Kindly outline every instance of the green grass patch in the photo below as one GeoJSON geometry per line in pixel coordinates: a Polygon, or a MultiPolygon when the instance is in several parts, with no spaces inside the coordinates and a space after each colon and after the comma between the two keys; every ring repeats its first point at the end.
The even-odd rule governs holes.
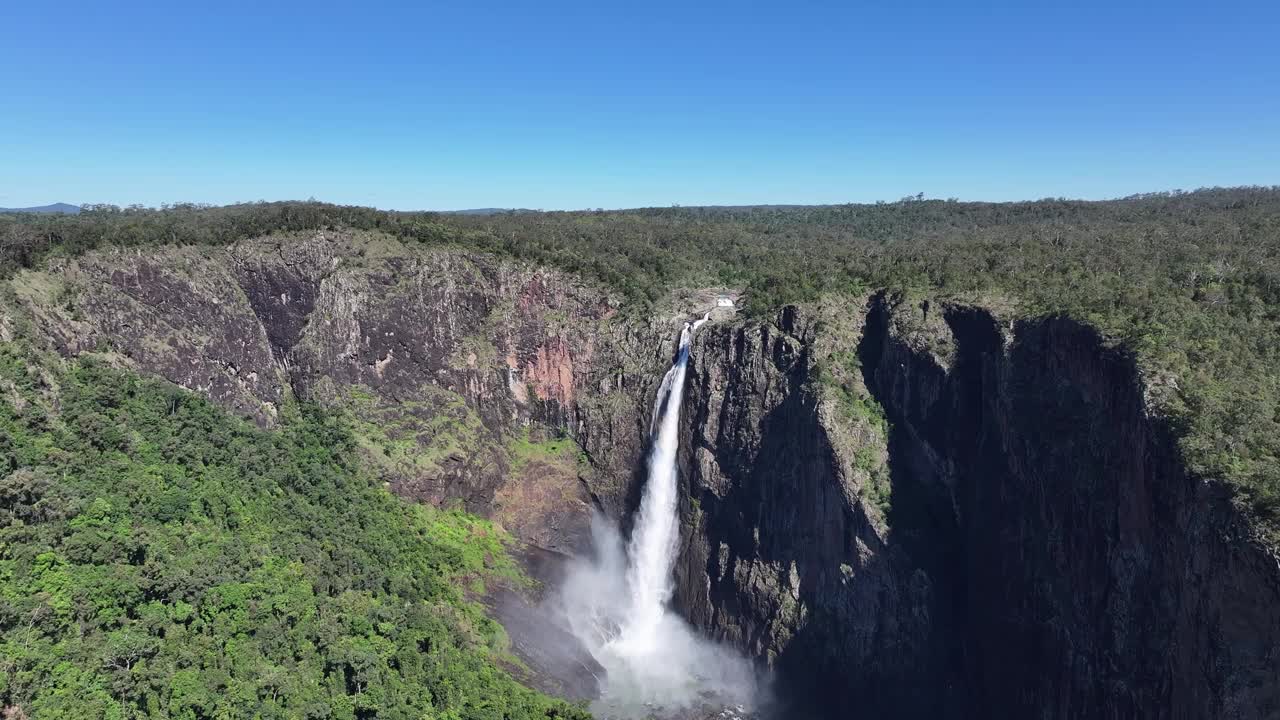
{"type": "Polygon", "coordinates": [[[533,428],[524,425],[508,444],[512,461],[512,469],[518,472],[522,470],[529,464],[534,462],[553,463],[562,463],[567,460],[584,466],[588,464],[585,453],[573,439],[560,431],[540,426],[533,428]],[[539,439],[532,439],[536,435],[539,439]]]}
{"type": "Polygon", "coordinates": [[[480,419],[461,396],[446,389],[430,386],[424,388],[427,400],[387,402],[366,388],[354,386],[346,391],[346,407],[354,439],[375,463],[387,470],[400,473],[407,472],[429,474],[438,471],[445,460],[457,456],[469,457],[482,450],[488,432],[480,419]]]}

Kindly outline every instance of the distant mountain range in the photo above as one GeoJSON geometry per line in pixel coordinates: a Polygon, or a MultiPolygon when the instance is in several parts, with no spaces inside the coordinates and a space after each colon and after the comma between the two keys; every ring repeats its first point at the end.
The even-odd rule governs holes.
{"type": "Polygon", "coordinates": [[[80,210],[79,206],[65,203],[55,203],[48,205],[35,207],[13,208],[0,208],[0,213],[18,213],[22,212],[33,213],[60,214],[78,214],[80,210]]]}

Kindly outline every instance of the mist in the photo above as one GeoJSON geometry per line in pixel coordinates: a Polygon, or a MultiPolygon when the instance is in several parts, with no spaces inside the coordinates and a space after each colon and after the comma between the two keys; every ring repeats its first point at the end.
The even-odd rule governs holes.
{"type": "Polygon", "coordinates": [[[692,335],[708,318],[684,326],[675,360],[661,382],[654,405],[649,473],[630,542],[625,545],[616,525],[598,513],[592,519],[592,555],[571,561],[557,599],[564,623],[604,670],[599,697],[592,709],[598,716],[615,718],[668,717],[729,711],[738,714],[750,712],[759,701],[759,682],[753,665],[733,650],[698,636],[669,606],[673,588],[673,571],[679,540],[677,456],[681,402],[692,335]]]}
{"type": "Polygon", "coordinates": [[[590,709],[599,717],[631,720],[654,715],[665,718],[716,713],[728,709],[737,714],[751,714],[762,702],[764,684],[752,663],[731,648],[699,636],[684,619],[666,607],[642,636],[635,633],[633,593],[628,578],[628,559],[623,540],[615,524],[597,512],[592,523],[593,555],[572,560],[554,602],[564,624],[605,671],[599,680],[601,693],[590,709]]]}

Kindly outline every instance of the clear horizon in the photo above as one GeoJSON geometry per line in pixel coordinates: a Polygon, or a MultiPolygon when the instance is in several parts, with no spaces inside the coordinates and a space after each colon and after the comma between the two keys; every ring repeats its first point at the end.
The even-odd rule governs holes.
{"type": "MultiPolygon", "coordinates": [[[[670,207],[705,208],[762,207],[823,207],[837,205],[870,205],[914,199],[915,195],[900,198],[830,203],[797,203],[775,202],[747,204],[694,204],[678,203],[662,206],[647,205],[608,207],[576,207],[554,208],[504,207],[495,206],[456,208],[435,208],[425,207],[413,208],[383,207],[367,205],[354,205],[360,207],[371,207],[377,210],[396,212],[420,212],[461,213],[485,211],[566,212],[623,211],[670,207]]],[[[1020,198],[1004,200],[979,200],[960,198],[922,197],[924,201],[952,200],[962,203],[982,203],[999,204],[1061,200],[1069,202],[1103,202],[1116,201],[1139,195],[1169,193],[1193,193],[1198,191],[1235,189],[1255,187],[1265,189],[1280,187],[1280,185],[1236,185],[1232,186],[1212,186],[1197,188],[1171,188],[1142,191],[1123,196],[1088,198],[1053,196],[1020,198]]],[[[3,209],[16,210],[47,207],[62,204],[78,207],[97,204],[113,205],[122,209],[132,206],[140,206],[146,209],[157,210],[169,205],[192,203],[213,207],[226,207],[244,204],[283,202],[316,202],[341,205],[321,198],[279,198],[235,201],[228,203],[200,203],[196,201],[165,202],[153,205],[138,203],[79,203],[56,201],[20,206],[2,206],[3,209]]]]}
{"type": "Polygon", "coordinates": [[[1280,6],[1260,2],[1089,4],[968,8],[928,1],[905,9],[841,3],[647,5],[617,9],[582,3],[528,5],[494,2],[457,7],[383,4],[354,13],[312,3],[227,3],[207,8],[136,2],[112,6],[72,2],[53,14],[30,3],[9,10],[0,66],[6,108],[0,119],[0,207],[27,207],[59,202],[157,205],[303,199],[404,210],[635,208],[670,206],[867,203],[913,195],[974,201],[1010,201],[1057,197],[1098,201],[1152,191],[1280,183],[1280,6]]]}

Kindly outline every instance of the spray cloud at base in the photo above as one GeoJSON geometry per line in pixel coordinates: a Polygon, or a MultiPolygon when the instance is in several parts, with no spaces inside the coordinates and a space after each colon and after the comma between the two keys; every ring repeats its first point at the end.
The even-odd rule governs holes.
{"type": "Polygon", "coordinates": [[[604,670],[600,698],[592,708],[600,716],[622,718],[677,715],[689,711],[730,709],[749,712],[758,702],[759,681],[751,663],[730,649],[698,636],[688,624],[667,606],[673,591],[673,571],[679,536],[677,464],[680,408],[691,339],[706,317],[683,328],[675,361],[663,379],[655,399],[648,476],[630,542],[625,544],[615,524],[598,514],[593,521],[593,557],[577,559],[569,569],[558,598],[567,624],[604,670]]]}

